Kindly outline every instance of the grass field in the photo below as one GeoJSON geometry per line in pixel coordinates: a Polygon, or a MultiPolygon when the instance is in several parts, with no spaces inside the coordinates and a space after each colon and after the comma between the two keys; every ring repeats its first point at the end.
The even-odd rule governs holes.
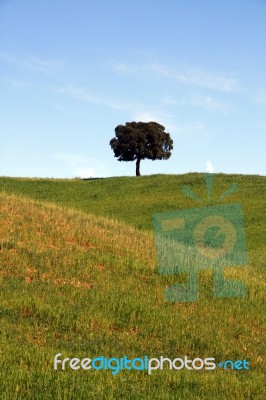
{"type": "Polygon", "coordinates": [[[200,272],[200,301],[192,303],[164,303],[163,295],[165,287],[183,280],[184,276],[162,276],[157,271],[152,222],[152,213],[197,207],[193,200],[181,193],[182,185],[188,185],[206,201],[204,174],[160,175],[82,180],[24,179],[0,177],[0,205],[1,329],[1,398],[7,399],[154,399],[265,399],[265,267],[266,245],[265,240],[266,178],[261,176],[227,175],[215,175],[212,203],[236,181],[240,190],[224,200],[223,204],[242,203],[249,260],[248,266],[226,268],[225,276],[243,281],[248,288],[248,297],[236,299],[213,299],[211,270],[200,272]],[[148,375],[146,371],[121,371],[113,376],[111,371],[53,370],[53,359],[58,352],[64,357],[129,357],[167,357],[171,359],[187,356],[191,359],[213,357],[218,361],[245,359],[250,362],[250,370],[225,370],[217,368],[213,371],[197,370],[157,370],[148,375]]]}

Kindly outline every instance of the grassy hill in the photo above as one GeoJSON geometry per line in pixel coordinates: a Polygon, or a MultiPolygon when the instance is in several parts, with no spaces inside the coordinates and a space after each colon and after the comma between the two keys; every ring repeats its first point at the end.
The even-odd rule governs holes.
{"type": "Polygon", "coordinates": [[[240,299],[213,299],[211,271],[200,272],[200,301],[196,303],[165,303],[163,297],[165,287],[184,280],[184,276],[165,276],[158,274],[151,220],[153,213],[196,207],[195,202],[181,193],[182,185],[187,184],[206,201],[205,183],[203,174],[158,175],[135,178],[115,178],[88,180],[64,180],[0,178],[0,209],[1,325],[1,380],[3,399],[133,399],[235,399],[264,399],[266,394],[263,388],[265,313],[265,261],[266,249],[265,238],[266,178],[258,176],[241,176],[217,175],[214,182],[213,203],[236,180],[240,189],[222,203],[238,202],[242,204],[247,238],[249,266],[226,268],[225,276],[242,280],[248,287],[248,297],[240,299]],[[129,357],[184,357],[195,358],[213,357],[219,361],[245,359],[250,362],[250,371],[236,371],[217,369],[213,371],[198,370],[155,371],[149,376],[146,371],[122,371],[113,376],[111,371],[53,370],[53,359],[58,352],[64,357],[129,357]]]}

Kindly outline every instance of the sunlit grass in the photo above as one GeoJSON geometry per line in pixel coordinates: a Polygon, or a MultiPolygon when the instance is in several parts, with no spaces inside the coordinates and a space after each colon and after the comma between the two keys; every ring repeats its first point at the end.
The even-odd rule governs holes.
{"type": "MultiPolygon", "coordinates": [[[[78,192],[80,186],[91,182],[59,181],[62,198],[57,192],[57,205],[8,194],[10,191],[21,193],[21,181],[1,179],[5,190],[0,194],[1,326],[1,395],[3,399],[85,399],[89,398],[110,399],[184,399],[225,399],[264,399],[263,375],[265,348],[264,340],[265,290],[265,248],[262,238],[265,231],[264,216],[260,211],[266,205],[263,196],[255,203],[256,193],[266,191],[262,185],[256,190],[257,180],[264,178],[255,178],[253,187],[247,176],[245,198],[240,189],[239,198],[233,198],[243,204],[248,244],[249,266],[226,269],[225,276],[244,281],[248,288],[248,297],[241,299],[214,299],[212,293],[212,276],[210,270],[200,272],[200,301],[196,303],[165,303],[163,297],[166,286],[186,280],[185,274],[164,276],[157,272],[154,239],[148,221],[153,212],[167,211],[174,207],[192,206],[189,200],[182,200],[174,192],[171,198],[168,192],[158,200],[161,176],[156,179],[131,180],[131,193],[139,192],[136,186],[147,187],[147,193],[135,204],[136,197],[132,194],[132,205],[138,221],[143,216],[142,231],[130,226],[132,215],[128,209],[130,195],[118,204],[121,213],[113,213],[113,219],[103,217],[104,205],[99,202],[98,216],[88,214],[89,206],[81,212],[73,207],[81,209],[78,200],[76,205],[70,193],[75,187],[75,196],[80,199],[85,194],[78,192]],[[250,361],[251,371],[166,371],[154,371],[150,377],[143,371],[123,371],[114,376],[108,371],[53,371],[53,359],[56,353],[62,353],[64,357],[121,357],[126,355],[130,358],[147,356],[154,357],[215,357],[219,362],[228,359],[246,359],[250,361]],[[71,209],[67,208],[67,191],[71,209]]],[[[40,181],[27,181],[23,192],[33,197],[41,197],[40,181]],[[28,183],[35,186],[38,196],[34,196],[34,186],[26,187],[28,183]]],[[[200,178],[188,177],[187,181],[203,194],[204,185],[200,178]]],[[[119,201],[110,185],[108,190],[110,202],[114,204],[119,201]]],[[[52,181],[45,184],[53,198],[52,187],[58,183],[52,181]]],[[[220,181],[220,187],[227,188],[227,182],[220,181]]]]}

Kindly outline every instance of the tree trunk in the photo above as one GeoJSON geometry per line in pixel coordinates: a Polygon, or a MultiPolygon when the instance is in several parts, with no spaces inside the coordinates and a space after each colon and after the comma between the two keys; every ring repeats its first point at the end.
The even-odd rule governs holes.
{"type": "Polygon", "coordinates": [[[137,159],[136,164],[136,176],[140,176],[140,159],[137,159]]]}

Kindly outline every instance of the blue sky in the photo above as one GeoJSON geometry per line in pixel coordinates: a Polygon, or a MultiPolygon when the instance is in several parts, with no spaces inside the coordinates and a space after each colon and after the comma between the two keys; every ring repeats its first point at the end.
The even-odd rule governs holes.
{"type": "Polygon", "coordinates": [[[163,124],[175,142],[172,157],[166,161],[141,161],[141,175],[160,173],[183,173],[195,171],[253,174],[266,175],[266,0],[127,0],[42,0],[0,0],[0,175],[34,177],[96,177],[135,175],[135,162],[118,162],[108,144],[117,125],[132,121],[156,121],[163,124]]]}

